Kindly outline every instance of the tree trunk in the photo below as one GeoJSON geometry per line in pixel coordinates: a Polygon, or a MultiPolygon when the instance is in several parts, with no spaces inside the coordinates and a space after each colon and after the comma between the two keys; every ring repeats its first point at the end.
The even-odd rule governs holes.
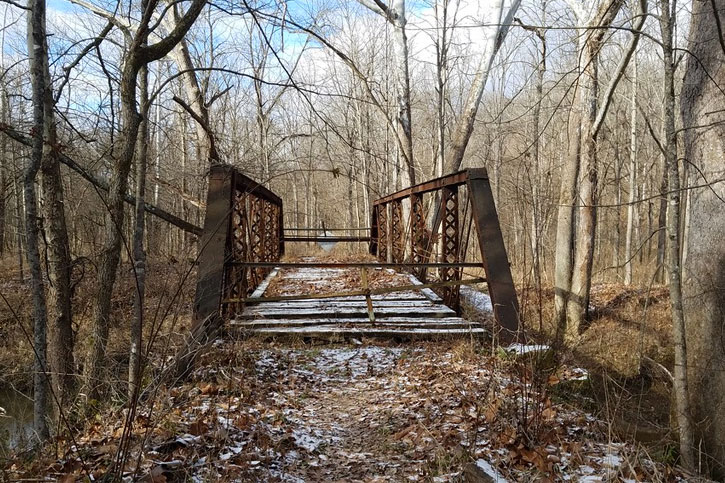
{"type": "MultiPolygon", "coordinates": [[[[8,198],[7,181],[6,171],[8,170],[7,162],[8,158],[8,148],[6,136],[1,136],[0,143],[0,256],[4,255],[6,246],[6,202],[8,198]]],[[[0,82],[0,123],[8,124],[9,119],[8,112],[8,99],[4,80],[0,82]]],[[[4,42],[0,42],[0,48],[4,48],[4,42]]],[[[4,61],[0,64],[4,69],[4,61]]]]}
{"type": "Polygon", "coordinates": [[[36,191],[35,186],[36,177],[41,165],[44,150],[45,102],[47,91],[51,87],[45,84],[46,78],[44,73],[48,65],[48,48],[46,36],[46,7],[45,0],[30,0],[28,4],[29,12],[27,18],[27,40],[32,88],[34,139],[31,153],[24,175],[25,222],[26,236],[26,253],[31,275],[31,289],[33,305],[34,329],[34,361],[33,365],[34,379],[34,429],[38,437],[43,441],[49,437],[48,415],[49,378],[46,370],[47,364],[46,344],[47,312],[45,293],[38,242],[39,234],[36,191]]]}
{"type": "Polygon", "coordinates": [[[448,77],[448,12],[449,0],[443,0],[439,8],[439,2],[435,2],[436,18],[436,25],[438,29],[438,35],[435,40],[436,58],[436,80],[437,84],[436,88],[437,102],[436,104],[437,150],[434,168],[434,177],[439,177],[443,176],[443,172],[445,160],[445,151],[446,145],[445,141],[447,85],[448,77]]]}
{"type": "Polygon", "coordinates": [[[13,190],[15,205],[14,203],[15,218],[17,226],[15,239],[18,263],[18,270],[19,276],[18,280],[23,283],[24,279],[24,265],[23,242],[23,235],[24,229],[23,225],[24,213],[23,201],[17,175],[18,171],[16,152],[15,146],[11,146],[11,157],[13,172],[13,190]]]}
{"type": "MultiPolygon", "coordinates": [[[[533,157],[532,155],[533,175],[531,180],[532,194],[532,211],[531,215],[532,225],[530,240],[532,255],[532,269],[536,288],[541,290],[541,238],[543,234],[542,203],[540,190],[541,182],[540,178],[541,168],[541,110],[544,97],[543,92],[544,77],[546,70],[546,31],[540,28],[536,33],[541,43],[541,48],[537,65],[535,89],[536,93],[535,103],[533,111],[533,134],[534,138],[532,143],[533,157]]],[[[546,23],[546,0],[541,2],[541,22],[546,23]]]]}
{"type": "Polygon", "coordinates": [[[67,402],[75,386],[74,339],[72,323],[71,286],[71,273],[72,263],[65,214],[64,195],[59,161],[57,155],[52,96],[48,95],[45,116],[45,128],[46,142],[41,169],[42,203],[45,237],[48,247],[46,258],[48,271],[50,304],[49,347],[50,365],[53,375],[53,383],[60,401],[67,402]]]}
{"type": "Polygon", "coordinates": [[[689,398],[685,324],[682,300],[680,245],[680,179],[677,152],[677,132],[675,128],[675,67],[673,31],[676,17],[671,14],[670,0],[660,0],[660,28],[662,37],[663,59],[663,114],[663,144],[668,183],[668,206],[666,223],[667,227],[668,247],[670,305],[672,314],[675,361],[673,374],[674,378],[674,396],[679,434],[680,451],[683,466],[690,471],[695,470],[694,455],[695,448],[689,398]]]}
{"type": "Polygon", "coordinates": [[[725,346],[723,342],[723,328],[725,324],[725,245],[722,239],[725,232],[725,217],[723,213],[725,194],[725,166],[723,159],[725,132],[725,100],[720,87],[725,84],[725,51],[721,48],[718,19],[725,19],[725,0],[694,2],[686,68],[680,99],[684,131],[684,159],[694,167],[690,182],[692,186],[710,183],[707,187],[691,190],[688,241],[688,268],[682,286],[688,358],[689,392],[698,439],[694,444],[705,452],[701,462],[715,479],[722,480],[725,476],[725,419],[722,415],[722,409],[725,405],[725,346]]]}
{"type": "Polygon", "coordinates": [[[406,29],[406,23],[405,0],[394,0],[392,9],[393,13],[393,40],[396,69],[396,91],[398,106],[398,135],[401,139],[402,155],[406,168],[403,172],[404,176],[402,186],[404,187],[416,184],[416,178],[413,147],[410,86],[408,43],[406,29]]]}
{"type": "Polygon", "coordinates": [[[44,236],[48,247],[46,257],[48,273],[50,302],[49,315],[49,360],[53,383],[58,399],[63,403],[68,402],[75,384],[74,343],[72,321],[71,288],[71,270],[72,264],[65,213],[64,193],[57,147],[58,143],[54,112],[54,100],[48,63],[44,61],[43,72],[45,89],[44,100],[44,125],[43,134],[45,141],[40,169],[44,236]]]}
{"type": "Polygon", "coordinates": [[[465,152],[473,130],[476,116],[492,65],[496,55],[506,37],[508,31],[520,4],[520,0],[514,0],[504,17],[504,0],[496,0],[490,9],[494,14],[495,18],[490,19],[491,26],[484,31],[485,49],[483,53],[466,101],[452,137],[450,152],[445,169],[447,173],[458,171],[462,164],[465,152]]]}
{"type": "Polygon", "coordinates": [[[148,116],[150,111],[148,103],[148,70],[145,65],[140,72],[139,81],[139,90],[143,121],[141,122],[136,159],[136,189],[135,222],[133,238],[133,250],[135,285],[134,315],[131,326],[128,382],[129,380],[128,394],[129,402],[133,402],[140,388],[143,331],[146,270],[146,258],[144,246],[145,226],[145,212],[144,208],[149,130],[148,116]]]}
{"type": "MultiPolygon", "coordinates": [[[[203,159],[210,161],[212,157],[219,158],[213,151],[213,143],[209,134],[206,130],[209,124],[209,110],[205,102],[203,93],[198,81],[186,39],[182,39],[176,47],[171,53],[180,71],[185,71],[182,77],[183,83],[189,103],[190,108],[197,114],[202,122],[195,123],[196,129],[197,147],[203,159]]],[[[172,17],[164,17],[169,19],[173,18],[173,23],[169,22],[170,28],[178,24],[179,20],[178,5],[174,3],[172,9],[172,17]]]]}
{"type": "Polygon", "coordinates": [[[128,54],[123,67],[120,87],[121,101],[121,114],[123,121],[123,129],[120,140],[121,150],[112,168],[107,201],[108,218],[105,224],[105,239],[101,253],[98,275],[98,286],[90,351],[86,365],[86,375],[87,393],[91,399],[97,399],[102,394],[101,387],[104,380],[105,356],[110,327],[112,291],[116,280],[123,234],[124,218],[124,195],[127,189],[129,173],[134,154],[141,117],[136,108],[137,75],[140,68],[132,50],[128,54]]]}
{"type": "Polygon", "coordinates": [[[636,212],[635,205],[637,185],[637,95],[637,89],[638,67],[636,56],[633,61],[632,88],[630,110],[630,156],[628,184],[629,190],[627,212],[627,221],[625,238],[624,269],[624,284],[629,286],[632,282],[632,274],[633,262],[632,247],[636,212]]]}
{"type": "Polygon", "coordinates": [[[135,152],[141,118],[136,106],[138,74],[142,67],[165,56],[177,45],[192,26],[205,4],[205,0],[193,0],[187,11],[167,36],[151,45],[147,45],[151,15],[150,10],[145,13],[134,38],[130,40],[124,55],[120,83],[122,131],[118,144],[119,148],[111,172],[107,202],[106,202],[109,218],[106,224],[105,236],[98,273],[98,287],[89,355],[86,367],[86,377],[87,393],[91,399],[99,397],[105,363],[105,355],[110,326],[112,292],[116,278],[124,226],[124,204],[129,172],[135,152]]]}
{"type": "Polygon", "coordinates": [[[585,67],[579,81],[579,89],[581,93],[579,99],[582,104],[581,127],[581,150],[579,154],[580,175],[578,195],[575,200],[580,207],[576,208],[577,216],[573,264],[572,265],[571,288],[567,305],[567,326],[566,335],[568,340],[572,341],[576,339],[588,308],[596,225],[596,195],[598,178],[597,139],[592,130],[598,107],[598,67],[597,52],[600,46],[587,44],[584,63],[585,67]]]}
{"type": "Polygon", "coordinates": [[[655,271],[655,280],[659,283],[664,283],[665,279],[665,262],[667,237],[666,228],[667,206],[667,194],[669,183],[668,176],[668,172],[666,168],[666,163],[662,163],[664,167],[661,179],[658,217],[657,228],[658,232],[655,271]]]}
{"type": "MultiPolygon", "coordinates": [[[[608,0],[599,4],[597,9],[589,20],[579,19],[587,28],[580,36],[578,50],[579,71],[576,96],[569,119],[569,156],[562,174],[557,225],[557,245],[555,255],[555,321],[557,325],[557,343],[561,342],[563,337],[570,341],[576,339],[588,308],[596,228],[596,201],[598,174],[597,145],[597,122],[605,116],[608,103],[600,110],[598,103],[598,56],[604,40],[605,29],[612,24],[623,4],[623,0],[608,0]],[[580,176],[579,187],[577,190],[577,180],[580,176]]],[[[616,85],[615,81],[610,87],[609,96],[616,85]]]]}
{"type": "MultiPolygon", "coordinates": [[[[562,169],[557,220],[555,257],[554,292],[555,319],[557,334],[556,338],[559,343],[563,340],[566,331],[567,321],[566,311],[571,292],[573,255],[574,247],[575,205],[580,162],[579,162],[582,133],[582,98],[586,90],[586,84],[578,89],[569,114],[568,139],[568,152],[566,161],[562,169]]],[[[584,83],[586,79],[582,68],[579,77],[579,82],[584,83]]],[[[586,65],[586,59],[582,59],[580,65],[586,65]]]]}

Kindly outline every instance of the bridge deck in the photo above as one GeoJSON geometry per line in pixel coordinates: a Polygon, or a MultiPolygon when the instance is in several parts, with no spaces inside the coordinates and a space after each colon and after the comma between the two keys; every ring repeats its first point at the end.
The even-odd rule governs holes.
{"type": "MultiPolygon", "coordinates": [[[[297,300],[250,302],[241,315],[231,322],[232,327],[248,335],[271,337],[306,337],[332,339],[368,337],[407,339],[431,339],[466,336],[479,336],[487,332],[477,323],[467,321],[457,315],[455,311],[443,304],[442,300],[430,289],[422,289],[384,294],[371,296],[375,322],[371,322],[365,296],[354,296],[297,300]]],[[[252,297],[260,299],[283,296],[333,293],[360,290],[362,282],[362,274],[360,268],[325,268],[304,267],[274,270],[252,297]]],[[[385,268],[374,268],[367,271],[370,288],[381,288],[415,284],[421,283],[410,275],[385,268]]],[[[315,262],[309,257],[305,262],[315,262]]]]}

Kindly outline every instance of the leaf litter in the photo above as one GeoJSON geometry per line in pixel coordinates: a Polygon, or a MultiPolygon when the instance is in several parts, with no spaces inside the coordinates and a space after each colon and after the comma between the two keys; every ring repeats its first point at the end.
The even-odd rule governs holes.
{"type": "MultiPolygon", "coordinates": [[[[540,397],[531,380],[508,358],[488,354],[470,343],[419,343],[397,346],[363,340],[359,346],[277,346],[253,340],[219,340],[203,358],[187,383],[163,390],[155,399],[154,407],[143,406],[135,423],[123,480],[155,482],[180,481],[268,481],[291,482],[336,481],[433,481],[437,482],[462,481],[464,466],[473,463],[509,481],[649,481],[655,478],[674,481],[680,478],[674,470],[647,458],[636,446],[609,440],[606,424],[587,412],[540,397]]],[[[82,453],[94,480],[102,477],[112,465],[122,430],[124,410],[101,415],[77,441],[78,447],[43,468],[33,470],[17,465],[11,469],[18,478],[34,471],[62,481],[82,481],[84,474],[77,455],[82,453]]],[[[564,370],[546,384],[581,376],[578,371],[564,370]]]]}

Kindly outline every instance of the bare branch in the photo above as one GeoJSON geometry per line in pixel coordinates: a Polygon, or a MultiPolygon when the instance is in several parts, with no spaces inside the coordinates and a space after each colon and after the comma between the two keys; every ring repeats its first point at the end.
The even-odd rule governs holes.
{"type": "Polygon", "coordinates": [[[131,33],[131,25],[127,22],[108,11],[97,6],[92,3],[85,0],[68,0],[72,3],[85,8],[89,10],[96,15],[106,19],[110,23],[111,23],[124,33],[125,36],[130,37],[131,33]]]}
{"type": "MultiPolygon", "coordinates": [[[[199,236],[201,235],[202,229],[156,206],[149,203],[145,203],[144,210],[189,233],[199,236]]],[[[109,189],[108,183],[96,177],[85,169],[79,163],[69,156],[59,151],[58,156],[60,161],[99,189],[107,192],[109,189]]],[[[32,139],[19,132],[8,125],[0,124],[0,131],[19,143],[28,146],[32,145],[32,139]]],[[[125,202],[135,206],[135,197],[127,193],[123,197],[125,202]]]]}
{"type": "Polygon", "coordinates": [[[29,8],[16,2],[12,0],[0,0],[0,3],[5,3],[13,6],[20,9],[25,10],[30,10],[29,8]]]}
{"type": "Polygon", "coordinates": [[[613,97],[614,92],[624,73],[637,47],[640,37],[640,32],[646,20],[647,0],[638,0],[638,6],[637,19],[632,32],[632,36],[623,56],[618,65],[607,89],[601,106],[597,114],[592,130],[592,136],[596,137],[600,129],[603,124],[613,97]]]}
{"type": "Polygon", "coordinates": [[[210,161],[215,161],[219,162],[220,158],[216,148],[214,133],[209,125],[208,121],[198,114],[187,104],[177,96],[173,96],[172,99],[188,112],[192,117],[204,130],[209,140],[209,155],[210,161]]]}
{"type": "Polygon", "coordinates": [[[386,19],[390,20],[390,9],[380,0],[358,0],[358,3],[375,13],[385,17],[386,19]]]}
{"type": "Polygon", "coordinates": [[[100,45],[114,26],[113,22],[109,21],[102,31],[98,35],[95,39],[84,48],[71,63],[63,67],[64,72],[65,72],[63,80],[57,91],[54,102],[57,103],[65,86],[66,86],[69,81],[71,72],[89,52],[100,45]]]}

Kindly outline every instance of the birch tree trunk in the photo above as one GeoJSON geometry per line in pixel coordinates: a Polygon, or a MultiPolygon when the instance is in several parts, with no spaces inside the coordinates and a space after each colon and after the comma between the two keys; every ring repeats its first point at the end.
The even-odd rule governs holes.
{"type": "Polygon", "coordinates": [[[691,170],[690,186],[708,184],[705,188],[691,189],[688,235],[688,267],[682,285],[688,363],[689,385],[693,420],[697,422],[695,445],[705,453],[701,459],[704,469],[716,480],[725,479],[725,419],[722,415],[722,409],[725,405],[725,346],[723,342],[723,328],[725,324],[725,245],[722,240],[725,229],[725,164],[722,159],[725,148],[725,97],[721,90],[725,82],[725,52],[721,44],[722,39],[717,18],[725,19],[725,0],[693,2],[692,19],[684,79],[680,98],[683,124],[685,162],[696,168],[691,170]]]}
{"type": "Polygon", "coordinates": [[[403,187],[416,184],[416,176],[413,147],[410,86],[408,40],[407,41],[405,0],[393,0],[392,9],[393,40],[396,71],[396,92],[398,107],[398,124],[401,152],[406,168],[402,173],[404,177],[400,182],[403,187]]]}
{"type": "Polygon", "coordinates": [[[632,284],[632,275],[633,261],[632,248],[635,220],[636,213],[635,204],[637,188],[637,123],[637,90],[638,66],[636,56],[633,61],[632,87],[630,109],[630,156],[628,184],[629,188],[627,211],[627,220],[625,240],[624,267],[625,272],[624,279],[625,286],[632,284]]]}
{"type": "Polygon", "coordinates": [[[490,9],[492,18],[487,20],[492,26],[485,27],[484,32],[485,47],[482,53],[479,64],[466,101],[452,137],[450,152],[445,171],[449,173],[458,171],[461,167],[467,146],[472,134],[478,109],[495,57],[503,43],[520,4],[520,0],[513,0],[509,7],[505,10],[505,0],[495,0],[490,9]]]}
{"type": "MultiPolygon", "coordinates": [[[[204,95],[198,81],[186,39],[182,38],[176,47],[172,50],[171,54],[179,70],[185,72],[182,76],[182,80],[189,103],[190,108],[199,116],[201,122],[195,123],[196,128],[197,146],[200,156],[207,160],[211,160],[213,155],[214,159],[218,159],[216,153],[212,151],[213,144],[210,136],[206,129],[209,124],[209,110],[205,102],[204,95]]],[[[170,29],[179,23],[180,16],[178,10],[178,5],[174,3],[172,9],[173,24],[169,25],[170,29]]]]}
{"type": "Polygon", "coordinates": [[[396,127],[396,135],[398,139],[399,155],[405,164],[406,169],[402,170],[400,184],[405,187],[416,184],[416,178],[413,148],[410,85],[408,44],[406,28],[406,9],[405,0],[392,0],[391,5],[387,6],[380,1],[372,0],[358,0],[361,4],[385,18],[393,28],[393,54],[395,58],[395,79],[397,104],[396,127]]]}

